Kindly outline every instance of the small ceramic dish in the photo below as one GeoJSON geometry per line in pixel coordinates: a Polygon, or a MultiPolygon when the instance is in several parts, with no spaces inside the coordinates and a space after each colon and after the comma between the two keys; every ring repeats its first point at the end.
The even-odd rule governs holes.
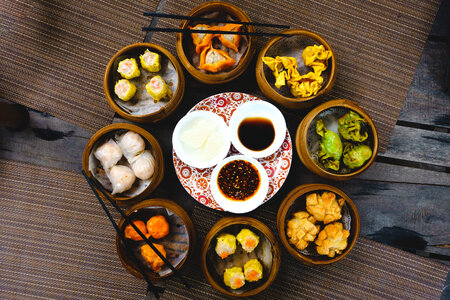
{"type": "Polygon", "coordinates": [[[172,142],[175,152],[182,161],[191,166],[198,168],[207,168],[215,166],[227,156],[231,144],[228,127],[223,119],[216,114],[208,111],[195,111],[187,114],[177,123],[172,136],[172,142]]]}
{"type": "MultiPolygon", "coordinates": [[[[196,53],[195,48],[191,34],[186,34],[178,33],[176,43],[177,52],[182,64],[191,75],[200,82],[208,84],[219,84],[228,82],[240,76],[246,69],[249,65],[255,52],[256,46],[256,36],[249,36],[241,35],[240,45],[237,52],[222,45],[217,38],[213,38],[213,48],[226,51],[230,57],[236,61],[232,67],[223,71],[213,73],[199,69],[200,59],[200,54],[196,53]]],[[[201,4],[188,13],[187,16],[213,18],[222,20],[232,18],[230,19],[246,22],[252,22],[246,13],[236,6],[229,3],[218,1],[213,1],[201,4]]],[[[179,29],[188,29],[198,24],[204,24],[204,22],[192,21],[185,20],[181,24],[179,29]]],[[[251,25],[247,25],[241,29],[250,32],[256,32],[255,28],[251,25]]],[[[226,24],[205,24],[212,26],[222,26],[226,24]]]]}
{"type": "Polygon", "coordinates": [[[365,111],[352,101],[344,99],[338,99],[327,102],[316,107],[305,116],[297,128],[295,145],[299,156],[302,162],[309,170],[322,177],[334,180],[347,180],[355,177],[367,170],[374,161],[378,152],[378,135],[374,124],[372,120],[365,111]],[[362,142],[347,141],[339,135],[344,149],[339,165],[339,170],[336,171],[325,167],[319,158],[320,144],[322,137],[316,131],[316,125],[318,120],[322,120],[326,128],[338,134],[338,120],[350,111],[356,112],[365,121],[361,127],[361,132],[367,132],[368,138],[362,142]],[[365,145],[369,146],[372,152],[371,157],[360,167],[351,169],[342,161],[345,156],[345,143],[352,145],[365,145]]]}
{"type": "MultiPolygon", "coordinates": [[[[123,123],[118,123],[109,125],[101,129],[91,137],[84,150],[82,160],[82,168],[87,175],[97,181],[106,193],[120,205],[130,205],[147,197],[154,191],[161,181],[164,175],[164,164],[162,150],[157,140],[147,131],[135,125],[123,123]],[[144,140],[145,146],[145,150],[149,150],[154,159],[153,163],[154,171],[153,175],[148,180],[143,180],[136,178],[131,188],[121,193],[111,194],[113,190],[112,184],[101,163],[94,154],[99,147],[112,140],[116,142],[121,137],[128,132],[133,132],[138,134],[144,140]]],[[[132,166],[123,154],[120,159],[115,165],[132,166]]]]}
{"type": "Polygon", "coordinates": [[[243,155],[256,158],[260,158],[268,156],[272,154],[280,148],[286,136],[286,122],[281,112],[273,105],[265,101],[251,101],[239,106],[232,114],[229,124],[232,145],[243,155]]]}
{"type": "Polygon", "coordinates": [[[207,280],[214,289],[228,296],[241,297],[246,297],[253,296],[263,291],[269,287],[275,279],[281,264],[281,249],[274,235],[268,227],[261,222],[255,219],[247,217],[226,217],[221,219],[213,226],[204,239],[201,250],[201,268],[207,280]],[[236,241],[236,249],[234,253],[223,259],[217,254],[215,249],[218,236],[222,234],[230,234],[234,236],[238,235],[242,229],[247,229],[251,231],[259,237],[259,243],[253,251],[248,253],[243,249],[239,241],[236,241]],[[246,281],[244,285],[237,289],[232,289],[224,283],[224,273],[227,268],[238,267],[245,270],[245,263],[252,259],[256,259],[261,263],[262,269],[262,278],[255,282],[246,281]]]}
{"type": "Polygon", "coordinates": [[[258,56],[256,66],[256,76],[257,82],[262,92],[270,99],[288,108],[295,109],[304,108],[312,106],[317,98],[326,94],[331,90],[335,80],[337,72],[337,68],[335,55],[327,41],[317,34],[309,31],[298,29],[289,29],[280,33],[291,34],[291,37],[276,37],[269,40],[262,48],[258,56]],[[328,60],[328,67],[320,74],[323,78],[323,82],[319,91],[314,95],[307,97],[294,97],[287,86],[283,86],[279,89],[275,87],[275,79],[270,68],[263,63],[263,57],[287,56],[296,58],[298,65],[297,69],[300,75],[303,75],[313,71],[312,68],[305,66],[302,57],[303,50],[307,47],[314,45],[323,45],[326,50],[331,51],[332,55],[328,60]]]}
{"type": "MultiPolygon", "coordinates": [[[[303,263],[309,265],[321,265],[330,264],[338,261],[345,257],[351,250],[355,244],[359,234],[360,228],[360,221],[357,209],[352,200],[343,192],[335,187],[323,184],[307,184],[299,186],[290,192],[285,198],[280,206],[277,216],[277,225],[279,236],[283,245],[292,256],[303,263]],[[298,250],[295,245],[289,243],[289,238],[287,234],[288,221],[294,217],[293,214],[300,211],[306,211],[306,196],[313,193],[321,194],[326,191],[334,193],[337,200],[341,198],[345,200],[344,204],[341,209],[342,218],[336,221],[342,223],[344,229],[349,231],[349,235],[347,239],[347,247],[343,250],[341,254],[337,254],[332,258],[326,255],[319,255],[316,250],[316,246],[313,241],[303,250],[298,250]]],[[[316,222],[315,225],[320,225],[320,232],[327,225],[322,222],[316,222]]],[[[318,234],[315,239],[317,241],[318,234]]]]}
{"type": "Polygon", "coordinates": [[[252,158],[240,155],[236,155],[228,157],[219,163],[214,169],[211,176],[210,186],[211,194],[220,207],[226,211],[234,213],[246,213],[252,211],[262,204],[267,194],[269,185],[267,173],[262,165],[256,160],[252,158]],[[238,172],[242,169],[242,173],[238,172]]]}
{"type": "MultiPolygon", "coordinates": [[[[190,257],[195,247],[195,233],[194,226],[189,216],[185,210],[175,203],[166,199],[152,199],[145,200],[133,206],[126,211],[126,215],[130,217],[133,221],[139,220],[147,224],[147,222],[152,216],[162,215],[166,220],[169,225],[169,234],[159,239],[153,239],[156,244],[163,245],[166,252],[166,257],[178,271],[190,257]]],[[[131,258],[126,253],[125,246],[133,252],[140,262],[144,267],[149,278],[157,280],[169,277],[174,274],[168,266],[163,265],[159,272],[154,272],[144,259],[139,249],[146,244],[143,240],[137,241],[130,239],[125,239],[125,245],[116,233],[116,249],[120,260],[129,273],[139,278],[143,278],[138,268],[131,258]]],[[[125,229],[124,225],[125,219],[122,218],[117,226],[123,230],[125,229]]]]}
{"type": "Polygon", "coordinates": [[[169,51],[158,45],[150,43],[135,43],[127,46],[118,51],[111,59],[106,68],[103,84],[105,96],[109,104],[113,109],[117,113],[124,118],[135,122],[142,123],[156,122],[170,115],[178,106],[183,96],[185,87],[185,82],[183,72],[181,66],[175,57],[169,51]],[[136,93],[129,101],[123,101],[119,99],[115,92],[115,86],[117,81],[123,79],[117,70],[120,61],[130,58],[134,58],[139,66],[140,76],[132,79],[128,79],[136,88],[136,93]],[[172,95],[163,98],[155,102],[146,89],[146,85],[154,76],[160,76],[166,83],[172,95]],[[144,54],[147,49],[152,52],[159,54],[161,69],[157,72],[150,72],[143,68],[140,61],[140,56],[144,54]]]}

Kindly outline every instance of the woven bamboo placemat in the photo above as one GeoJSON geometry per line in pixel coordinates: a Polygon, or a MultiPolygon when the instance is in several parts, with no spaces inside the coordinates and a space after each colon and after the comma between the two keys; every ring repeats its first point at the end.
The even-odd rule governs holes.
{"type": "MultiPolygon", "coordinates": [[[[231,0],[230,2],[244,10],[254,22],[269,22],[289,25],[293,28],[306,29],[317,33],[327,40],[336,54],[338,70],[337,79],[331,92],[325,99],[347,98],[360,104],[373,119],[377,127],[380,141],[380,151],[385,151],[394,127],[403,105],[435,16],[440,4],[440,0],[428,1],[401,0],[397,1],[386,0],[376,1],[344,0],[329,1],[323,0],[295,1],[274,1],[270,0],[248,1],[231,0]]],[[[163,11],[167,13],[186,14],[204,0],[166,0],[163,11]]],[[[161,33],[153,33],[152,41],[160,44],[175,54],[175,34],[161,33]]],[[[157,27],[178,27],[181,22],[177,20],[159,19],[157,27]]],[[[258,52],[268,38],[258,38],[258,52]]],[[[272,31],[263,26],[262,31],[272,31]]]]}
{"type": "MultiPolygon", "coordinates": [[[[125,271],[116,255],[114,241],[115,233],[81,174],[17,162],[0,160],[0,176],[2,183],[0,190],[0,299],[35,299],[39,298],[96,299],[138,299],[143,297],[145,290],[145,281],[136,279],[125,271]]],[[[339,298],[372,299],[439,299],[448,270],[446,266],[360,237],[352,252],[340,262],[333,265],[315,268],[305,266],[293,259],[284,250],[280,271],[274,284],[255,299],[335,299],[339,298]]],[[[199,251],[203,238],[222,213],[197,205],[192,216],[198,236],[196,252],[181,271],[193,287],[189,291],[175,278],[167,281],[163,299],[223,299],[222,295],[215,291],[205,280],[200,270],[199,251]]],[[[275,224],[277,203],[273,202],[255,211],[251,216],[263,221],[275,232],[275,224]]]]}
{"type": "Polygon", "coordinates": [[[49,113],[59,118],[76,124],[89,130],[94,131],[111,123],[115,112],[108,106],[103,91],[103,75],[109,59],[121,48],[129,44],[143,41],[145,34],[141,32],[141,27],[150,24],[151,19],[142,16],[143,11],[156,9],[158,1],[132,0],[119,1],[75,0],[54,1],[48,0],[15,0],[0,1],[0,57],[0,96],[32,108],[49,113]]]}

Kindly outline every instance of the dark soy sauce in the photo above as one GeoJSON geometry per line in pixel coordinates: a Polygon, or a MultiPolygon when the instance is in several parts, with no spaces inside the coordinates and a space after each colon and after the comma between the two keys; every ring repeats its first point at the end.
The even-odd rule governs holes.
{"type": "Polygon", "coordinates": [[[239,124],[238,131],[238,136],[241,143],[247,148],[253,151],[261,151],[269,147],[273,143],[275,135],[275,130],[272,122],[268,119],[260,117],[250,117],[245,119],[239,124]]]}

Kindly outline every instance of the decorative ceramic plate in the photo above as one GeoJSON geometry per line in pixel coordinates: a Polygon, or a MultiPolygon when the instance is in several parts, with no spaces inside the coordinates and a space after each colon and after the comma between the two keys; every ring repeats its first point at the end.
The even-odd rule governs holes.
{"type": "MultiPolygon", "coordinates": [[[[173,161],[176,173],[182,185],[191,196],[199,202],[213,209],[223,210],[216,202],[211,194],[209,184],[212,172],[214,167],[202,169],[191,167],[180,160],[173,150],[173,161]]],[[[288,130],[286,130],[286,137],[281,147],[272,155],[262,158],[256,159],[261,163],[265,169],[269,178],[269,187],[267,195],[264,201],[265,202],[274,196],[284,183],[288,175],[292,161],[292,142],[288,130]]],[[[235,93],[229,92],[211,96],[201,101],[190,110],[190,112],[200,110],[210,111],[222,117],[228,125],[232,114],[239,106],[247,102],[262,99],[243,93],[235,93]]],[[[227,156],[240,154],[232,145],[227,156]]]]}

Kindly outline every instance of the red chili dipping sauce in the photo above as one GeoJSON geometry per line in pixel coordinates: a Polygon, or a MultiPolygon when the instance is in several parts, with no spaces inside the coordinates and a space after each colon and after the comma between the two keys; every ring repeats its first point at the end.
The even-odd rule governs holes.
{"type": "Polygon", "coordinates": [[[220,169],[217,180],[219,189],[223,195],[231,200],[240,201],[244,201],[253,196],[257,191],[260,185],[261,179],[258,170],[251,163],[244,160],[235,160],[226,164],[220,169]]]}

